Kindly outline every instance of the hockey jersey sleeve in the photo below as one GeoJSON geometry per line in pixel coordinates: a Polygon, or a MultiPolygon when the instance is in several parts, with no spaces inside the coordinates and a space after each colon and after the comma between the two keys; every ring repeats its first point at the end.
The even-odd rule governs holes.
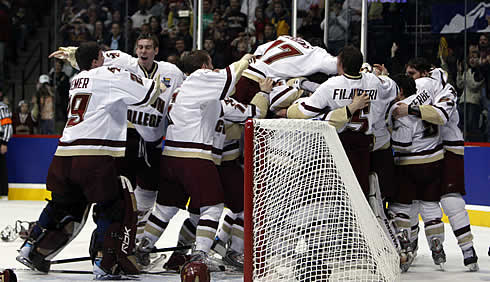
{"type": "Polygon", "coordinates": [[[2,144],[6,145],[10,139],[12,135],[13,131],[12,120],[12,114],[8,108],[8,106],[2,103],[0,103],[0,144],[2,144]]]}
{"type": "Polygon", "coordinates": [[[129,67],[133,65],[137,66],[137,58],[135,58],[128,54],[118,50],[109,50],[111,51],[107,51],[103,52],[104,60],[103,66],[109,66],[111,65],[123,68],[125,68],[131,71],[135,72],[137,70],[130,69],[129,67]]]}
{"type": "Polygon", "coordinates": [[[244,104],[240,103],[234,99],[229,97],[222,100],[221,101],[224,118],[226,121],[242,123],[246,121],[249,118],[265,118],[268,110],[269,103],[269,99],[267,94],[259,92],[253,98],[249,105],[244,104]]]}
{"type": "Polygon", "coordinates": [[[451,115],[456,109],[456,105],[457,95],[456,91],[452,85],[448,84],[443,88],[445,89],[435,97],[433,105],[420,105],[421,119],[434,124],[443,125],[447,123],[451,115]]]}
{"type": "Polygon", "coordinates": [[[111,87],[110,92],[111,98],[116,100],[119,99],[123,100],[125,104],[136,106],[145,106],[153,103],[160,93],[162,89],[161,86],[165,87],[159,80],[159,75],[155,81],[150,79],[144,78],[134,73],[128,71],[124,69],[113,66],[109,66],[107,67],[101,67],[103,72],[101,75],[108,75],[111,79],[111,87]]]}
{"type": "Polygon", "coordinates": [[[407,151],[412,144],[413,130],[413,126],[411,126],[411,120],[413,117],[406,116],[398,119],[394,121],[391,140],[391,143],[394,149],[400,151],[407,151]]]}
{"type": "Polygon", "coordinates": [[[287,117],[295,119],[305,119],[314,117],[326,112],[329,109],[334,109],[340,107],[329,97],[332,97],[332,92],[333,88],[330,82],[326,81],[318,87],[316,91],[312,95],[308,97],[302,98],[296,103],[290,106],[287,111],[287,117]]]}

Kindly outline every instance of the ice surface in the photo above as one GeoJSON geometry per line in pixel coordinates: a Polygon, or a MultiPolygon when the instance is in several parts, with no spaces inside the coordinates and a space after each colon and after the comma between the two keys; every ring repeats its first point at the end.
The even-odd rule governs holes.
{"type": "MultiPolygon", "coordinates": [[[[469,281],[490,281],[490,258],[487,254],[490,243],[490,228],[472,226],[474,236],[475,248],[479,257],[480,272],[470,273],[463,264],[463,258],[450,227],[447,223],[445,224],[446,240],[444,244],[447,260],[444,271],[440,271],[438,267],[433,264],[428,246],[422,231],[420,234],[418,255],[413,265],[407,273],[402,274],[402,281],[469,281]]],[[[23,242],[20,238],[12,242],[6,242],[0,241],[0,269],[13,268],[17,275],[19,281],[88,281],[93,280],[92,274],[63,274],[59,273],[39,274],[32,271],[22,270],[27,268],[16,261],[17,250],[23,242]]],[[[46,202],[30,201],[12,201],[0,200],[0,230],[9,225],[13,226],[16,220],[33,221],[37,219],[46,202]]],[[[88,248],[91,232],[96,227],[90,217],[86,225],[77,238],[68,245],[55,259],[59,259],[88,256],[88,248]]],[[[180,225],[186,217],[185,212],[181,212],[170,224],[157,245],[158,248],[175,246],[180,225]]],[[[89,262],[80,262],[52,266],[52,269],[75,270],[91,271],[92,267],[89,262]]],[[[164,275],[142,275],[140,281],[180,281],[180,277],[174,273],[164,275]]],[[[211,276],[213,281],[243,281],[242,277],[232,274],[215,273],[211,276]]],[[[160,271],[162,266],[157,266],[153,271],[160,271]]]]}

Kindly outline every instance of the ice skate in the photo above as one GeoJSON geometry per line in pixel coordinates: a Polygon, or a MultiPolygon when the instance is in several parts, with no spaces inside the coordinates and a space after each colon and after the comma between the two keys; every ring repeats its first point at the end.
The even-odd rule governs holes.
{"type": "Polygon", "coordinates": [[[398,235],[398,238],[401,246],[400,255],[400,268],[402,272],[407,272],[414,259],[413,253],[411,248],[411,244],[408,237],[408,231],[403,229],[398,235]]]}
{"type": "Polygon", "coordinates": [[[208,268],[209,272],[220,272],[225,271],[225,266],[220,263],[220,262],[210,257],[206,252],[198,250],[196,250],[192,252],[190,260],[188,262],[198,261],[204,263],[208,268]]]}
{"type": "Polygon", "coordinates": [[[226,243],[216,236],[216,237],[211,248],[211,251],[218,254],[222,257],[224,257],[226,256],[227,248],[226,243]]]}
{"type": "Polygon", "coordinates": [[[232,267],[239,271],[243,271],[243,266],[244,258],[243,253],[240,253],[230,248],[226,253],[226,254],[222,259],[223,263],[232,267]]]}
{"type": "Polygon", "coordinates": [[[435,264],[440,266],[443,271],[444,269],[444,265],[446,261],[446,255],[444,251],[442,243],[441,243],[439,238],[432,238],[432,239],[430,243],[430,248],[432,252],[432,257],[435,264]]]}
{"type": "Polygon", "coordinates": [[[155,248],[151,246],[151,242],[148,238],[144,237],[145,238],[142,238],[140,243],[137,247],[135,251],[135,255],[136,257],[137,263],[144,267],[150,265],[151,259],[150,257],[151,251],[155,248]]]}
{"type": "Polygon", "coordinates": [[[181,271],[183,267],[190,258],[190,256],[186,254],[186,251],[174,251],[168,260],[163,266],[164,269],[179,272],[181,271]]]}
{"type": "Polygon", "coordinates": [[[464,265],[470,270],[468,271],[475,272],[479,270],[478,262],[477,264],[478,258],[475,251],[473,245],[472,247],[466,250],[463,250],[464,261],[464,265]]]}

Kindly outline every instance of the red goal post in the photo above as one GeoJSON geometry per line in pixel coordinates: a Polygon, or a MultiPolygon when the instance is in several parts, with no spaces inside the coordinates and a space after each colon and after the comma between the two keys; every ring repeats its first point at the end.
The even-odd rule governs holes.
{"type": "Polygon", "coordinates": [[[397,281],[400,277],[398,254],[380,227],[364,196],[334,128],[323,121],[278,119],[248,120],[245,126],[244,163],[244,281],[331,281],[335,280],[366,281],[397,281]]]}

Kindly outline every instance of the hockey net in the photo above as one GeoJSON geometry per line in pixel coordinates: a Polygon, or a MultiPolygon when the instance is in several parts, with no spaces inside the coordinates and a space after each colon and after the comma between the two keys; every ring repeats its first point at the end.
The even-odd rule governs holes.
{"type": "Polygon", "coordinates": [[[245,281],[398,281],[400,276],[398,254],[379,225],[364,196],[334,128],[322,121],[273,119],[271,120],[249,120],[246,125],[245,158],[245,267],[244,271],[245,281]]]}

